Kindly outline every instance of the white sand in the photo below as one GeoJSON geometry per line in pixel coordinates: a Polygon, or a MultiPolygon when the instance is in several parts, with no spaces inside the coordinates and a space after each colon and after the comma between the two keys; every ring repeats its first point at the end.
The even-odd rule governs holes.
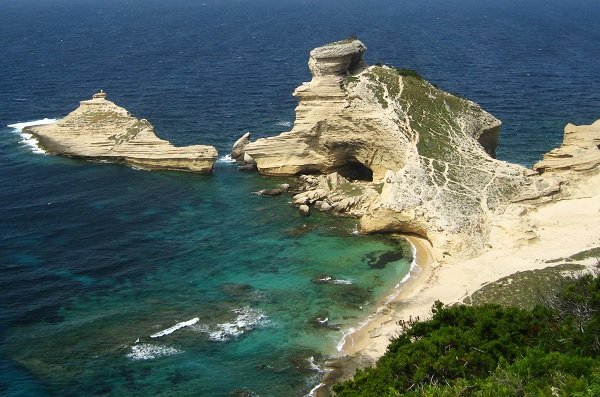
{"type": "Polygon", "coordinates": [[[420,273],[401,286],[401,290],[394,299],[371,314],[369,322],[363,327],[345,338],[342,354],[361,355],[373,361],[384,354],[391,338],[398,332],[397,321],[417,317],[424,319],[430,317],[430,310],[436,299],[448,304],[459,302],[485,285],[516,272],[543,268],[554,265],[545,261],[569,256],[600,245],[600,174],[583,178],[565,188],[569,193],[569,199],[555,200],[546,204],[535,206],[512,205],[504,214],[493,220],[489,249],[478,257],[466,260],[460,260],[447,256],[437,262],[434,258],[442,258],[441,253],[435,251],[426,240],[415,237],[407,237],[417,249],[417,263],[421,269],[420,273]]]}

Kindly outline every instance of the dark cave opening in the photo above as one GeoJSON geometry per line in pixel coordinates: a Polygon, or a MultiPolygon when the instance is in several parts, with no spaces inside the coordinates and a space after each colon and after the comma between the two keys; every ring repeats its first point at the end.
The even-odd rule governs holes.
{"type": "Polygon", "coordinates": [[[373,181],[373,174],[372,170],[363,164],[355,160],[348,162],[341,166],[336,170],[339,174],[345,178],[350,180],[354,180],[373,181]]]}

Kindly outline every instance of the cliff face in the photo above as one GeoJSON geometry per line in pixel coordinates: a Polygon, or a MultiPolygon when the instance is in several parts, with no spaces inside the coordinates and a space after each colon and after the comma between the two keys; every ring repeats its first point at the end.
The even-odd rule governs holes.
{"type": "MultiPolygon", "coordinates": [[[[360,228],[366,232],[412,232],[427,237],[440,250],[470,257],[482,250],[487,237],[486,219],[526,192],[528,201],[552,192],[553,183],[548,181],[535,182],[528,176],[532,173],[520,166],[493,159],[501,123],[475,103],[440,90],[411,71],[384,66],[365,66],[361,57],[366,48],[359,40],[349,40],[324,46],[311,51],[309,65],[313,78],[293,92],[301,100],[296,110],[296,120],[292,130],[275,137],[260,139],[246,146],[244,151],[256,161],[259,172],[270,175],[291,175],[303,173],[336,173],[348,179],[368,182],[349,182],[353,187],[362,186],[363,197],[354,196],[348,212],[361,217],[360,228]]],[[[327,186],[309,186],[319,190],[317,202],[327,202],[327,186]]]]}
{"type": "Polygon", "coordinates": [[[25,131],[32,134],[38,141],[40,146],[49,153],[98,160],[125,163],[146,169],[178,170],[202,173],[210,173],[217,158],[217,152],[214,147],[199,145],[183,147],[176,147],[156,136],[152,125],[145,119],[136,119],[123,108],[106,99],[106,94],[101,92],[94,95],[91,100],[81,101],[79,107],[64,118],[53,124],[27,127],[25,131]]]}

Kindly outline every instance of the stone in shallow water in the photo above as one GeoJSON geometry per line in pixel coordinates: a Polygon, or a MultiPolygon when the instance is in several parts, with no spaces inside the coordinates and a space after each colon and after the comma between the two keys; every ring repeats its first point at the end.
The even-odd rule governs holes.
{"type": "Polygon", "coordinates": [[[253,290],[253,288],[250,284],[244,283],[226,283],[221,286],[221,290],[226,294],[230,296],[236,297],[245,296],[249,295],[253,290]]]}
{"type": "Polygon", "coordinates": [[[304,216],[306,216],[310,215],[310,208],[306,205],[304,204],[299,206],[299,213],[304,216]]]}
{"type": "Polygon", "coordinates": [[[387,264],[393,262],[398,261],[404,258],[402,251],[389,251],[387,252],[376,252],[370,253],[365,256],[369,268],[376,269],[381,269],[385,268],[387,264]]]}
{"type": "Polygon", "coordinates": [[[283,189],[279,188],[276,188],[272,189],[264,189],[259,191],[258,193],[262,196],[270,196],[268,197],[280,195],[285,191],[283,189]]]}

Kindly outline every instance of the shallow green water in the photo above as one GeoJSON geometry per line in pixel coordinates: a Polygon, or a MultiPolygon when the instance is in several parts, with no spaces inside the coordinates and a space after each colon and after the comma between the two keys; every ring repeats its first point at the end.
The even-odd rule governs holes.
{"type": "Polygon", "coordinates": [[[44,309],[44,317],[35,318],[35,311],[25,313],[6,333],[6,355],[30,372],[49,393],[65,395],[228,395],[243,388],[262,396],[304,395],[322,376],[315,364],[336,352],[336,344],[407,272],[412,257],[409,246],[390,237],[355,235],[356,220],[314,214],[304,219],[288,203],[290,196],[267,198],[251,193],[283,181],[242,174],[229,164],[220,164],[214,176],[207,178],[171,173],[149,173],[111,165],[83,165],[75,161],[47,159],[53,167],[68,167],[72,182],[69,203],[57,198],[45,209],[62,221],[52,226],[70,233],[41,231],[47,224],[32,225],[30,247],[12,253],[15,274],[25,269],[41,280],[29,292],[55,304],[44,309]],[[391,254],[403,251],[404,259],[391,254]],[[178,324],[179,328],[156,335],[178,324]]]}

